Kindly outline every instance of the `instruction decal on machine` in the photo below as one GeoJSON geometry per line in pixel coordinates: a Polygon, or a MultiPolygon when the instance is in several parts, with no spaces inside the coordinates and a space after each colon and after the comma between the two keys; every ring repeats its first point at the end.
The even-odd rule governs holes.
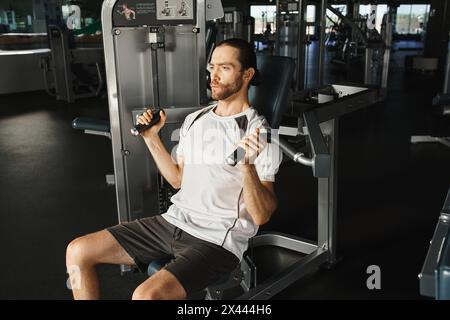
{"type": "Polygon", "coordinates": [[[113,23],[115,27],[130,27],[145,26],[168,25],[174,25],[182,23],[189,24],[195,24],[196,4],[194,0],[118,0],[114,6],[113,15],[113,23]]]}
{"type": "Polygon", "coordinates": [[[189,19],[193,19],[193,0],[157,0],[157,19],[160,20],[175,19],[180,20],[189,19]]]}

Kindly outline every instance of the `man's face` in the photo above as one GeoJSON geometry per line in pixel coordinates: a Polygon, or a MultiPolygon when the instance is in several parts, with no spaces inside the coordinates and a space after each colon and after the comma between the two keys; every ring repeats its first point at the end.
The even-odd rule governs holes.
{"type": "Polygon", "coordinates": [[[216,48],[213,53],[207,68],[211,75],[211,81],[212,99],[217,100],[224,100],[228,98],[241,90],[244,84],[244,71],[238,59],[239,53],[238,49],[225,45],[216,48]]]}

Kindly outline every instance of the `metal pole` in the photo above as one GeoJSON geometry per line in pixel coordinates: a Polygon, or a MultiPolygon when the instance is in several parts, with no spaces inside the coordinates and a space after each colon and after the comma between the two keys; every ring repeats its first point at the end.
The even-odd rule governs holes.
{"type": "Polygon", "coordinates": [[[450,93],[450,41],[449,39],[448,46],[448,50],[447,57],[445,74],[444,87],[443,93],[446,94],[450,93]]]}
{"type": "Polygon", "coordinates": [[[324,83],[324,66],[325,60],[324,62],[325,36],[326,18],[327,0],[321,0],[320,13],[320,20],[319,24],[320,26],[319,47],[319,57],[318,78],[318,82],[319,86],[323,85],[324,83]]]}
{"type": "Polygon", "coordinates": [[[306,74],[305,70],[307,66],[305,62],[307,63],[306,58],[306,49],[305,51],[306,43],[306,0],[299,0],[298,27],[297,55],[296,76],[296,90],[300,91],[305,89],[305,74],[306,74]]]}
{"type": "Polygon", "coordinates": [[[276,24],[275,43],[275,54],[277,55],[281,55],[280,46],[280,39],[281,21],[280,4],[280,0],[277,0],[276,3],[276,24]]]}
{"type": "Polygon", "coordinates": [[[128,203],[126,196],[127,191],[125,177],[125,169],[123,156],[116,156],[122,154],[124,151],[122,147],[122,134],[120,126],[120,115],[118,95],[118,89],[116,67],[116,62],[114,42],[114,38],[120,36],[121,32],[119,28],[113,30],[112,21],[112,9],[116,0],[108,0],[103,2],[102,11],[102,23],[103,39],[105,59],[106,76],[108,91],[108,98],[112,145],[114,160],[114,171],[116,192],[118,215],[119,222],[127,221],[130,217],[128,203]]]}
{"type": "Polygon", "coordinates": [[[201,105],[206,105],[209,101],[207,94],[206,77],[206,42],[205,44],[206,34],[205,32],[206,28],[205,0],[197,0],[197,24],[196,26],[199,31],[196,38],[197,40],[198,67],[199,76],[198,80],[199,100],[201,105]]]}
{"type": "Polygon", "coordinates": [[[308,87],[308,80],[309,74],[308,70],[309,64],[309,48],[311,43],[309,37],[307,37],[306,42],[306,46],[305,63],[305,71],[304,84],[304,88],[307,89],[308,87]]]}
{"type": "MultiPolygon", "coordinates": [[[[360,8],[359,1],[355,1],[353,4],[352,19],[360,18],[359,17],[359,12],[360,8]]],[[[353,28],[351,32],[351,37],[352,41],[355,41],[356,35],[356,33],[353,28]]]]}
{"type": "Polygon", "coordinates": [[[336,260],[336,252],[337,200],[337,163],[338,133],[338,118],[327,121],[327,126],[330,130],[328,147],[330,156],[330,175],[326,178],[318,178],[318,247],[320,247],[328,250],[328,255],[327,259],[328,263],[333,264],[336,260]]]}
{"type": "Polygon", "coordinates": [[[372,83],[372,73],[371,75],[372,67],[372,59],[373,49],[371,48],[366,48],[365,51],[365,59],[364,78],[364,84],[366,84],[367,85],[372,83]]]}
{"type": "Polygon", "coordinates": [[[388,11],[387,18],[385,27],[386,37],[385,42],[385,46],[383,60],[383,64],[381,84],[381,88],[383,89],[387,89],[388,76],[389,70],[390,55],[392,42],[392,26],[393,16],[395,8],[389,6],[388,11]]]}
{"type": "Polygon", "coordinates": [[[328,263],[333,264],[336,262],[337,256],[336,248],[337,244],[337,207],[338,175],[338,147],[339,125],[339,117],[331,120],[332,134],[329,141],[329,149],[331,166],[330,170],[329,185],[329,203],[328,212],[329,218],[328,225],[329,223],[328,234],[328,263]]]}

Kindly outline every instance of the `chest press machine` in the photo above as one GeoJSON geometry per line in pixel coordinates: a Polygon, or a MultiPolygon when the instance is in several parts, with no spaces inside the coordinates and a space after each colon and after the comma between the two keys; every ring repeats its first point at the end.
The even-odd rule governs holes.
{"type": "MultiPolygon", "coordinates": [[[[220,16],[223,12],[220,1],[204,0],[183,1],[186,10],[182,16],[177,16],[177,11],[165,8],[181,5],[181,0],[164,1],[160,0],[105,0],[102,9],[102,19],[110,118],[109,127],[102,122],[98,131],[92,121],[88,122],[89,128],[85,128],[82,121],[74,123],[74,127],[109,136],[112,142],[114,163],[114,182],[116,190],[119,223],[166,212],[173,191],[160,175],[143,142],[130,134],[130,130],[135,124],[136,116],[149,106],[164,107],[167,117],[166,125],[161,129],[161,138],[169,151],[176,143],[176,138],[173,134],[181,125],[186,115],[209,103],[206,87],[206,21],[220,16]],[[124,2],[135,15],[121,15],[124,2]]],[[[294,161],[311,167],[313,174],[318,180],[318,241],[311,241],[279,233],[263,233],[251,239],[251,248],[270,246],[286,249],[299,255],[298,260],[263,280],[258,275],[258,267],[249,255],[245,256],[240,266],[230,275],[208,288],[206,297],[212,299],[223,299],[225,290],[238,286],[243,289],[239,299],[268,299],[305,275],[325,264],[333,264],[336,260],[336,240],[338,120],[340,116],[375,103],[379,98],[379,91],[371,87],[334,85],[307,91],[294,95],[294,101],[290,101],[290,88],[295,67],[292,59],[284,57],[262,57],[258,58],[258,68],[262,75],[262,84],[251,89],[249,95],[251,103],[264,115],[274,129],[286,130],[306,137],[309,157],[293,148],[281,138],[273,135],[272,143],[278,143],[283,152],[294,161]],[[292,129],[282,125],[282,116],[291,104],[299,124],[292,129]]],[[[150,264],[148,271],[149,275],[160,269],[168,261],[156,261],[150,264]]],[[[121,272],[132,270],[129,266],[121,266],[121,272]]]]}
{"type": "Polygon", "coordinates": [[[250,95],[252,102],[268,120],[273,128],[278,129],[278,135],[273,136],[272,143],[277,143],[285,155],[295,162],[312,168],[313,176],[318,179],[318,237],[316,241],[301,238],[286,234],[272,232],[262,233],[250,240],[251,249],[269,246],[288,250],[299,257],[293,262],[291,258],[280,259],[281,265],[291,260],[287,266],[261,280],[257,278],[258,267],[248,254],[242,263],[244,275],[251,274],[251,279],[244,288],[246,290],[240,299],[267,299],[278,293],[297,280],[323,266],[330,267],[336,262],[337,182],[337,167],[339,118],[344,115],[374,104],[382,99],[378,88],[360,85],[328,85],[295,93],[291,102],[288,98],[289,93],[282,75],[286,70],[280,67],[282,57],[258,57],[258,67],[262,75],[262,85],[251,90],[250,95]],[[296,150],[282,136],[306,137],[306,146],[301,150],[296,150]],[[293,116],[297,118],[297,125],[285,125],[282,120],[288,106],[292,104],[293,116]],[[278,82],[270,82],[270,79],[283,79],[278,82]]]}

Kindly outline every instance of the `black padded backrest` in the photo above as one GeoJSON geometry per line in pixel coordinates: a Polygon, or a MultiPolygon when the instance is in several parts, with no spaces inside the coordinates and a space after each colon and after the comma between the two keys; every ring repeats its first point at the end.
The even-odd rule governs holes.
{"type": "Polygon", "coordinates": [[[257,56],[257,67],[261,74],[261,82],[259,86],[250,86],[249,95],[250,104],[258,110],[259,114],[263,115],[274,129],[278,128],[283,114],[286,110],[288,106],[288,98],[293,76],[295,65],[294,60],[288,57],[274,56],[257,56]]]}

